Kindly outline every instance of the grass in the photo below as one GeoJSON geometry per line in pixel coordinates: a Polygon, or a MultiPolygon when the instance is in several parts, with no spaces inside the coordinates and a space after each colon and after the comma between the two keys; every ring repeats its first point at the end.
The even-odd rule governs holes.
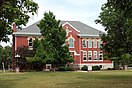
{"type": "Polygon", "coordinates": [[[3,74],[4,73],[0,72],[0,88],[132,88],[132,70],[128,70],[130,71],[109,71],[91,72],[32,72],[18,73],[13,73],[7,72],[9,73],[3,74]]]}

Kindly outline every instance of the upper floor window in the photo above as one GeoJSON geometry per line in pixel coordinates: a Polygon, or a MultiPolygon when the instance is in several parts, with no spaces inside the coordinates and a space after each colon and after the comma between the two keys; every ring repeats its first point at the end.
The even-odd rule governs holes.
{"type": "Polygon", "coordinates": [[[97,60],[97,51],[94,51],[94,60],[97,60]]]}
{"type": "Polygon", "coordinates": [[[92,51],[88,51],[88,60],[92,60],[92,51]]]}
{"type": "Polygon", "coordinates": [[[86,59],[87,57],[87,51],[83,51],[83,60],[88,60],[86,59]]]}
{"type": "Polygon", "coordinates": [[[90,38],[88,41],[88,48],[92,48],[92,40],[90,38]]]}
{"type": "Polygon", "coordinates": [[[97,40],[95,38],[93,42],[93,47],[96,48],[97,48],[97,40]]]}
{"type": "Polygon", "coordinates": [[[98,48],[101,48],[102,46],[102,41],[100,39],[98,42],[98,48]]]}
{"type": "Polygon", "coordinates": [[[83,48],[86,48],[86,39],[84,39],[83,38],[82,43],[83,48]]]}
{"type": "Polygon", "coordinates": [[[69,38],[68,42],[69,48],[74,48],[74,39],[73,38],[69,38]]]}
{"type": "Polygon", "coordinates": [[[33,39],[31,38],[29,38],[28,43],[29,47],[32,47],[33,45],[33,39]]]}

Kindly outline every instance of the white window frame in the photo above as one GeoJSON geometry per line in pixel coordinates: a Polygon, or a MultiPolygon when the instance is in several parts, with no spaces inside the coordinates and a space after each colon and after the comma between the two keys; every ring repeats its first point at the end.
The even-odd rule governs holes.
{"type": "Polygon", "coordinates": [[[102,42],[100,38],[98,41],[98,48],[102,48],[101,47],[102,42]]]}
{"type": "Polygon", "coordinates": [[[82,43],[83,48],[86,48],[87,46],[87,41],[88,40],[84,39],[83,38],[82,43]]]}
{"type": "Polygon", "coordinates": [[[88,39],[88,48],[92,48],[92,39],[88,39]]]}
{"type": "Polygon", "coordinates": [[[74,48],[74,42],[74,38],[71,37],[71,38],[68,39],[68,42],[69,48],[74,48]],[[70,42],[72,41],[69,42],[70,39],[72,39],[73,40],[72,43],[70,42]],[[72,44],[72,45],[73,46],[69,45],[72,44]]]}
{"type": "Polygon", "coordinates": [[[97,39],[94,39],[93,42],[93,48],[97,48],[97,39]]]}
{"type": "Polygon", "coordinates": [[[92,61],[92,51],[88,51],[88,61],[91,61],[92,61]],[[91,60],[89,58],[89,56],[91,56],[91,60]],[[89,53],[90,53],[90,54],[89,55],[89,53]]]}
{"type": "Polygon", "coordinates": [[[31,47],[33,47],[33,38],[29,38],[28,41],[28,46],[31,47]],[[29,40],[32,39],[32,41],[29,40]],[[31,42],[31,46],[30,45],[31,42]]]}
{"type": "Polygon", "coordinates": [[[94,61],[97,61],[97,51],[94,51],[94,61]],[[95,57],[96,54],[96,59],[95,57]]]}
{"type": "Polygon", "coordinates": [[[103,52],[101,51],[99,51],[99,59],[98,60],[103,61],[103,52]],[[102,55],[102,59],[100,60],[100,55],[102,55]]]}
{"type": "Polygon", "coordinates": [[[83,51],[83,62],[84,61],[87,61],[87,56],[87,51],[83,51]],[[86,60],[84,60],[85,57],[86,59],[86,60]]]}

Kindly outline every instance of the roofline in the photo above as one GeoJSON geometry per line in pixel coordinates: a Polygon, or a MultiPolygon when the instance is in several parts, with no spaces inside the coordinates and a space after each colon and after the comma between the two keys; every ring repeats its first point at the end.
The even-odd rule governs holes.
{"type": "Polygon", "coordinates": [[[99,38],[101,36],[97,35],[93,35],[83,34],[78,34],[79,37],[95,37],[99,38]]]}
{"type": "Polygon", "coordinates": [[[35,33],[23,32],[13,32],[13,35],[34,35],[38,36],[36,35],[41,36],[41,33],[35,33]]]}
{"type": "Polygon", "coordinates": [[[80,32],[80,31],[76,29],[78,28],[76,28],[68,22],[66,22],[63,24],[61,25],[63,26],[67,24],[69,25],[78,32],[80,32]]]}

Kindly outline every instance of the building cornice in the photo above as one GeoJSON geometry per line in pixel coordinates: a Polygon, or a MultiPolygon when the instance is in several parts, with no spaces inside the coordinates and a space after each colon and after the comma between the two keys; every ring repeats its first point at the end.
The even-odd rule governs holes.
{"type": "Polygon", "coordinates": [[[99,38],[100,36],[99,35],[95,35],[83,34],[78,34],[79,37],[84,38],[90,37],[91,38],[99,38]]]}
{"type": "Polygon", "coordinates": [[[13,35],[20,36],[32,36],[30,35],[35,36],[41,36],[41,33],[34,33],[22,32],[13,32],[13,35]]]}

